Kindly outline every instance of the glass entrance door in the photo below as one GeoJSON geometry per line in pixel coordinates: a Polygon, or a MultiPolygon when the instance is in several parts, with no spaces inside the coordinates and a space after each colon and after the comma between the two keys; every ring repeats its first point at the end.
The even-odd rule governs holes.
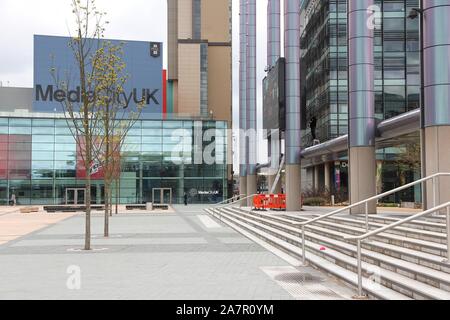
{"type": "Polygon", "coordinates": [[[85,189],[77,189],[76,192],[76,203],[74,203],[78,205],[82,205],[86,204],[85,197],[85,189]]]}
{"type": "Polygon", "coordinates": [[[163,204],[172,204],[172,189],[163,189],[161,190],[162,194],[162,198],[163,204]]]}
{"type": "Polygon", "coordinates": [[[157,204],[172,205],[172,189],[170,188],[154,188],[152,191],[152,196],[153,204],[157,204]]]}
{"type": "Polygon", "coordinates": [[[77,188],[69,188],[67,189],[66,190],[66,205],[84,205],[85,203],[85,195],[86,191],[85,189],[77,188]]]}
{"type": "Polygon", "coordinates": [[[75,193],[76,193],[75,189],[66,189],[66,193],[65,200],[66,200],[65,204],[68,205],[74,205],[75,203],[75,193]]]}

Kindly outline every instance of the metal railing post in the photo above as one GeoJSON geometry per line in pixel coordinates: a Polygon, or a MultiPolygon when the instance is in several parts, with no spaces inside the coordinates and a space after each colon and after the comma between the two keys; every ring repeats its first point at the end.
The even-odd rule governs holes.
{"type": "Polygon", "coordinates": [[[436,184],[436,177],[433,177],[432,182],[433,198],[433,207],[436,207],[437,205],[437,201],[436,184]]]}
{"type": "Polygon", "coordinates": [[[362,270],[361,251],[361,240],[358,240],[357,243],[357,265],[358,271],[357,269],[358,277],[358,296],[361,297],[363,296],[362,279],[362,270]]]}
{"type": "Polygon", "coordinates": [[[306,254],[305,237],[305,227],[303,224],[302,229],[302,262],[304,266],[306,263],[306,254]]]}
{"type": "Polygon", "coordinates": [[[425,205],[427,200],[425,199],[427,198],[426,193],[426,181],[422,181],[420,184],[421,188],[421,198],[422,206],[421,206],[423,210],[426,210],[426,205],[425,205]]]}
{"type": "Polygon", "coordinates": [[[365,205],[365,213],[366,227],[366,231],[369,231],[369,221],[368,214],[369,216],[368,209],[368,202],[366,202],[365,205]]]}
{"type": "Polygon", "coordinates": [[[450,206],[447,206],[446,222],[447,240],[447,258],[446,263],[450,264],[450,206]]]}

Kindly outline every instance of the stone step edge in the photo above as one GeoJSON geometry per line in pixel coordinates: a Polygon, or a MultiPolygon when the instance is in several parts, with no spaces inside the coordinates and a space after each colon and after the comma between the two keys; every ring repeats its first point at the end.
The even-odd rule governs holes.
{"type": "MultiPolygon", "coordinates": [[[[401,287],[405,288],[410,291],[415,292],[425,297],[432,299],[450,299],[450,293],[443,290],[396,273],[382,267],[383,271],[382,277],[386,280],[401,287]]],[[[327,255],[333,259],[341,261],[354,268],[357,266],[357,262],[355,258],[346,255],[333,249],[329,249],[321,253],[327,255]]],[[[259,225],[260,228],[268,230],[273,229],[272,232],[280,235],[284,232],[275,229],[253,221],[254,224],[259,225]]],[[[317,244],[310,241],[305,241],[306,245],[310,250],[318,251],[317,244]]],[[[285,233],[284,238],[294,238],[294,241],[301,243],[301,239],[285,233]]],[[[367,267],[372,265],[363,261],[362,266],[363,270],[367,271],[367,267]]],[[[231,213],[221,213],[227,215],[238,215],[231,213]]],[[[298,251],[301,248],[296,247],[298,251]]],[[[234,218],[239,219],[239,216],[234,218]]],[[[312,251],[308,251],[309,254],[312,251]]]]}
{"type": "MultiPolygon", "coordinates": [[[[399,258],[394,257],[368,249],[362,248],[362,254],[367,258],[377,260],[379,264],[384,263],[407,272],[410,273],[418,273],[423,277],[432,279],[435,281],[443,283],[450,288],[450,274],[446,272],[434,269],[424,266],[399,258]]],[[[347,242],[342,239],[331,239],[307,230],[306,235],[315,240],[312,242],[318,242],[323,245],[327,244],[335,247],[338,252],[345,251],[356,252],[356,244],[347,242]]],[[[289,230],[293,232],[300,233],[300,230],[272,221],[249,214],[240,212],[236,215],[243,214],[249,219],[257,219],[262,224],[266,223],[270,226],[277,226],[285,230],[289,230]]],[[[284,233],[300,239],[300,234],[298,237],[280,229],[284,233]]],[[[234,210],[228,207],[227,211],[234,210]]],[[[293,237],[291,240],[296,241],[293,237]]]]}
{"type": "MultiPolygon", "coordinates": [[[[325,259],[310,252],[307,259],[310,263],[319,269],[324,271],[332,275],[345,282],[353,288],[357,288],[357,275],[349,270],[336,265],[325,259]]],[[[379,299],[390,300],[410,300],[412,299],[396,291],[383,286],[381,290],[372,291],[369,287],[373,284],[365,278],[363,278],[363,289],[379,299]]],[[[289,243],[248,225],[249,232],[252,232],[258,234],[258,236],[247,237],[251,240],[254,240],[254,237],[266,239],[262,241],[266,243],[267,240],[275,242],[279,246],[286,250],[290,256],[295,255],[297,258],[302,256],[297,252],[298,248],[289,243]]],[[[216,217],[221,214],[210,213],[210,215],[239,232],[243,229],[236,224],[242,225],[242,223],[236,222],[235,223],[228,221],[228,218],[223,219],[216,217]]],[[[273,245],[269,244],[270,247],[277,248],[273,245]]],[[[294,259],[297,261],[301,263],[299,259],[294,259]]],[[[242,235],[246,236],[248,235],[244,234],[242,235]]]]}
{"type": "MultiPolygon", "coordinates": [[[[366,244],[374,245],[380,249],[385,249],[390,250],[402,255],[407,255],[413,258],[419,258],[434,264],[437,264],[444,267],[447,266],[443,261],[446,258],[442,256],[408,248],[380,241],[372,240],[366,244]]],[[[327,234],[333,235],[334,239],[339,240],[343,240],[342,237],[350,234],[343,232],[334,230],[312,224],[308,228],[311,230],[315,230],[327,234]]],[[[280,218],[264,213],[254,213],[253,211],[252,215],[256,215],[265,217],[268,219],[276,221],[284,221],[288,220],[287,223],[292,223],[287,219],[280,218]]],[[[410,240],[411,238],[403,237],[405,236],[396,235],[398,239],[396,240],[401,241],[410,240]]],[[[293,231],[298,232],[299,230],[294,229],[289,226],[284,226],[293,231]]],[[[442,245],[442,248],[435,248],[438,250],[442,250],[446,251],[445,245],[442,245]]],[[[381,234],[380,236],[385,236],[385,234],[381,234]]],[[[341,226],[336,225],[337,228],[341,226]]],[[[435,244],[432,241],[431,244],[435,244]]],[[[417,245],[421,245],[418,242],[417,245]]]]}

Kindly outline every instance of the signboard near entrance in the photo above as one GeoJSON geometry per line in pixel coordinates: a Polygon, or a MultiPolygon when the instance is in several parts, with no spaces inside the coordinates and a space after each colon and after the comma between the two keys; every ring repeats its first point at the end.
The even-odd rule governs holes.
{"type": "Polygon", "coordinates": [[[266,130],[278,129],[284,132],[285,128],[285,62],[284,58],[280,58],[276,64],[268,73],[266,77],[263,81],[263,128],[266,130]]]}

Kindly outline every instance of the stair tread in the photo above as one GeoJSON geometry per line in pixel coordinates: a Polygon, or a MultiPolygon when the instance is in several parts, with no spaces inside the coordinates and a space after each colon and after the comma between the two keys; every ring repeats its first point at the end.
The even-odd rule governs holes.
{"type": "MultiPolygon", "coordinates": [[[[397,252],[399,254],[413,256],[435,263],[439,264],[443,264],[443,257],[429,253],[408,248],[398,246],[383,242],[374,240],[371,240],[368,244],[375,246],[381,249],[386,249],[397,252]]],[[[309,228],[314,230],[333,235],[337,237],[341,237],[348,235],[348,234],[341,232],[321,227],[320,226],[310,225],[309,228]]],[[[279,219],[278,217],[274,217],[267,214],[262,214],[258,212],[259,215],[267,216],[273,219],[279,219]]],[[[279,221],[284,221],[289,219],[283,219],[279,221]]]]}
{"type": "MultiPolygon", "coordinates": [[[[417,233],[441,239],[446,239],[446,234],[441,232],[437,232],[426,230],[410,228],[401,226],[395,228],[395,230],[400,231],[412,233],[417,233]]],[[[365,220],[348,218],[337,215],[325,218],[321,221],[328,220],[339,220],[339,221],[365,225],[365,220]]],[[[293,218],[297,218],[301,219],[305,221],[310,220],[295,214],[285,214],[285,215],[293,218]]],[[[369,221],[369,226],[382,227],[386,226],[386,224],[378,223],[369,221]]]]}
{"type": "MultiPolygon", "coordinates": [[[[450,284],[450,274],[448,273],[437,270],[417,264],[397,258],[381,253],[362,248],[362,254],[370,258],[374,258],[380,261],[389,263],[398,267],[414,272],[420,271],[419,272],[428,276],[431,276],[437,280],[445,281],[450,284]]],[[[356,245],[343,241],[343,239],[339,240],[330,238],[307,231],[306,234],[319,240],[325,243],[330,243],[334,245],[350,251],[356,251],[356,245]]],[[[293,228],[289,226],[285,226],[279,223],[268,220],[263,218],[255,217],[262,220],[296,232],[300,232],[300,230],[293,228]]],[[[345,233],[340,233],[340,236],[345,236],[345,233]]],[[[414,252],[412,252],[413,255],[419,257],[414,252]]],[[[246,213],[246,215],[252,215],[246,213]]],[[[368,243],[372,245],[372,242],[368,243]]],[[[442,259],[438,262],[442,262],[442,259]]]]}
{"type": "MultiPolygon", "coordinates": [[[[418,245],[422,246],[426,246],[437,250],[441,250],[446,251],[446,245],[441,243],[408,237],[396,234],[383,232],[376,236],[381,237],[387,238],[392,240],[405,241],[418,245]]],[[[366,232],[365,228],[361,228],[352,226],[344,225],[339,225],[339,228],[350,230],[361,233],[361,234],[366,232]]],[[[322,224],[332,226],[337,226],[330,221],[320,220],[311,225],[318,224],[322,224]]],[[[298,218],[304,221],[309,220],[297,216],[294,218],[298,218]]]]}
{"type": "MultiPolygon", "coordinates": [[[[446,245],[441,243],[419,239],[413,238],[409,238],[401,235],[390,233],[386,233],[384,232],[377,235],[379,237],[387,238],[391,240],[395,240],[399,241],[408,242],[416,245],[425,246],[433,249],[438,250],[446,251],[447,249],[446,245]]],[[[310,225],[309,228],[311,228],[317,224],[322,224],[328,226],[338,227],[342,229],[350,230],[354,232],[357,232],[361,234],[366,232],[365,228],[360,228],[352,226],[344,225],[337,225],[331,222],[323,220],[310,225]]],[[[298,216],[294,217],[304,221],[309,220],[305,218],[298,216]]]]}
{"type": "MultiPolygon", "coordinates": [[[[393,282],[404,286],[410,289],[417,291],[426,296],[437,299],[450,299],[450,293],[432,286],[399,274],[383,268],[383,277],[393,282]]],[[[357,263],[356,259],[333,249],[328,249],[322,253],[327,254],[332,257],[340,260],[356,268],[357,263]]],[[[249,223],[253,223],[264,229],[270,230],[272,232],[283,236],[297,242],[301,242],[301,238],[279,230],[255,221],[248,221],[250,219],[239,217],[242,219],[247,220],[249,223]]],[[[308,247],[314,250],[319,250],[316,243],[307,240],[305,243],[308,247]]],[[[370,264],[362,262],[363,269],[367,269],[370,264]]],[[[237,215],[236,213],[228,212],[226,211],[221,214],[226,214],[237,215]]],[[[300,248],[296,247],[297,251],[300,248]]]]}
{"type": "MultiPolygon", "coordinates": [[[[322,257],[318,256],[313,253],[309,253],[308,260],[330,273],[354,285],[357,285],[356,274],[353,272],[342,267],[338,266],[322,257]]],[[[363,277],[363,289],[382,299],[397,300],[409,300],[410,298],[394,290],[388,288],[381,285],[377,289],[370,287],[373,283],[363,277]]],[[[280,246],[293,253],[301,257],[301,255],[298,251],[298,247],[291,244],[268,233],[248,225],[244,227],[251,229],[254,232],[261,235],[280,246]]],[[[228,217],[240,225],[244,224],[236,219],[228,217]]]]}
{"type": "MultiPolygon", "coordinates": [[[[414,224],[426,226],[434,227],[445,228],[446,227],[445,223],[440,223],[427,221],[418,219],[419,220],[414,220],[409,222],[409,224],[414,224]]],[[[388,220],[394,222],[396,222],[402,220],[401,218],[392,217],[384,216],[380,216],[372,215],[368,217],[373,220],[388,220]]]]}
{"type": "MultiPolygon", "coordinates": [[[[394,229],[397,230],[412,233],[419,233],[423,235],[426,235],[438,238],[446,239],[446,235],[444,233],[431,231],[427,230],[416,229],[402,226],[399,226],[394,229]]],[[[337,218],[341,221],[352,222],[356,222],[361,224],[365,224],[365,221],[360,220],[356,219],[347,218],[339,217],[331,217],[328,219],[332,219],[337,218]]],[[[380,223],[369,222],[369,226],[384,227],[386,226],[386,224],[380,223]]]]}

